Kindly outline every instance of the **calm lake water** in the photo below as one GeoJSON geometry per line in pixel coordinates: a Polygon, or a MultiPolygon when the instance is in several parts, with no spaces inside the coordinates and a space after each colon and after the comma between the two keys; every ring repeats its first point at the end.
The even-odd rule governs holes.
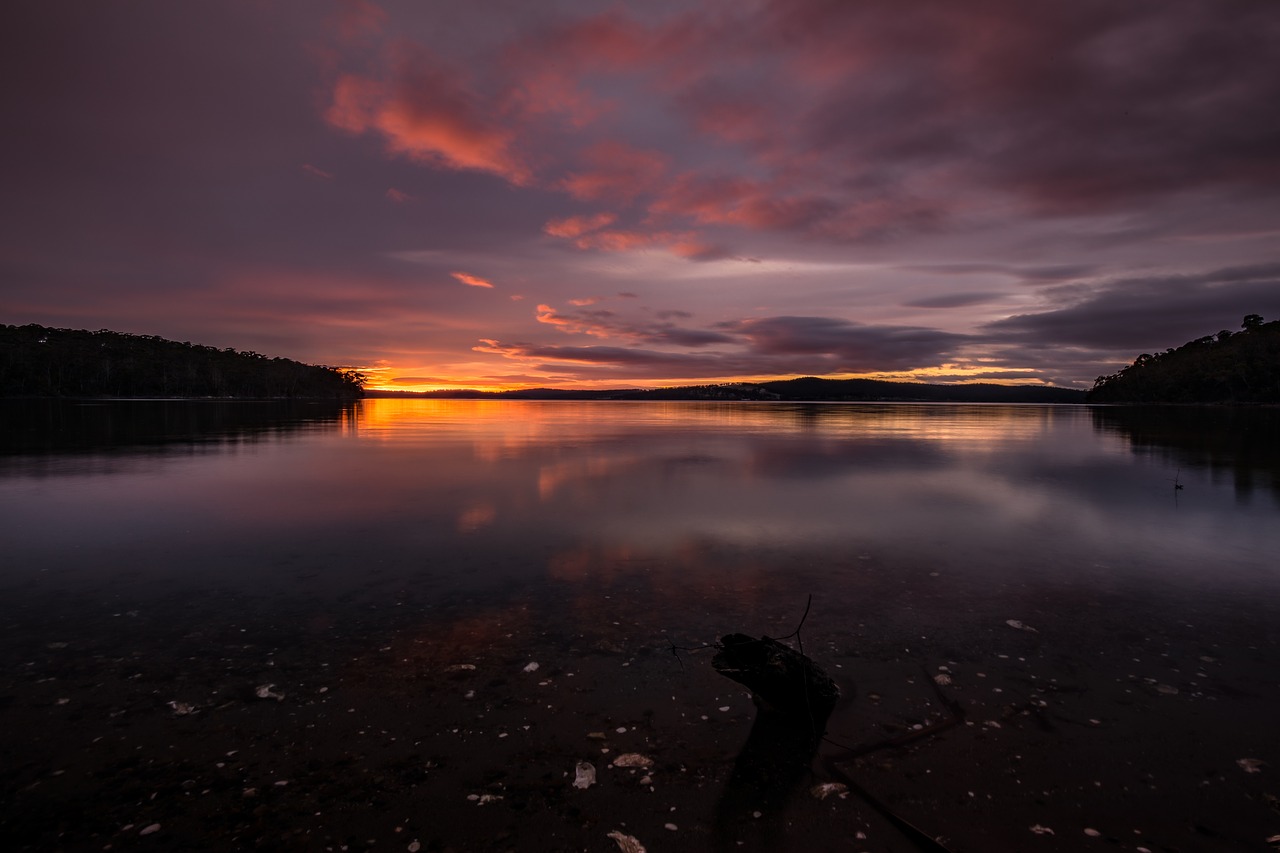
{"type": "Polygon", "coordinates": [[[619,850],[609,831],[635,836],[650,849],[919,849],[858,796],[811,796],[822,772],[738,815],[726,792],[755,714],[749,699],[693,649],[732,631],[783,636],[803,621],[804,650],[838,679],[846,699],[831,720],[826,755],[942,719],[933,680],[966,708],[968,724],[849,765],[883,804],[953,850],[1074,850],[1109,841],[1120,849],[1259,850],[1280,828],[1280,754],[1274,719],[1280,696],[1280,412],[1269,410],[907,405],[493,402],[372,400],[346,405],[192,402],[0,402],[0,732],[0,830],[20,849],[420,849],[619,850]],[[609,767],[613,755],[637,752],[656,762],[649,771],[609,767]],[[577,761],[591,761],[600,780],[589,790],[572,787],[577,761]]]}

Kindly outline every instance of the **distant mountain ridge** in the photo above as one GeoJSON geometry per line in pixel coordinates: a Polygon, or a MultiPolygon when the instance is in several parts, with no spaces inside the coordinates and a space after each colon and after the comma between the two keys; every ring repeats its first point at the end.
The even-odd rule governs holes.
{"type": "Polygon", "coordinates": [[[583,390],[541,388],[493,392],[458,390],[423,392],[388,391],[376,389],[365,391],[368,397],[421,397],[433,399],[557,400],[662,400],[840,402],[951,402],[974,403],[1083,403],[1085,391],[1048,386],[1011,386],[981,383],[954,385],[936,385],[865,379],[825,379],[814,376],[754,383],[729,383],[649,389],[583,390]]]}

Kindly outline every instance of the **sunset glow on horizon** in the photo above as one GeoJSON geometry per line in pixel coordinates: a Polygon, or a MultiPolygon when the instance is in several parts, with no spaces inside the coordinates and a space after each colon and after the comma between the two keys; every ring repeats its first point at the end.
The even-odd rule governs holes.
{"type": "Polygon", "coordinates": [[[1137,356],[1238,326],[1245,313],[1280,319],[1280,17],[1272,0],[1041,4],[994,0],[973,4],[831,3],[819,0],[427,5],[407,0],[191,4],[81,4],[72,16],[50,4],[21,4],[5,34],[5,100],[12,129],[5,138],[2,323],[128,331],[362,370],[377,389],[639,388],[815,376],[933,382],[1043,383],[1083,388],[1137,356]]]}

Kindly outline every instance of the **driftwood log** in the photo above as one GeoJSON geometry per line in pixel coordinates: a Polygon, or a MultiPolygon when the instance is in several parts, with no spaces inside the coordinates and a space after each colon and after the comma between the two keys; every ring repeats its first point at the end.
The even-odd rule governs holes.
{"type": "Polygon", "coordinates": [[[718,806],[713,847],[719,853],[747,853],[787,849],[787,830],[784,822],[785,804],[811,776],[811,765],[840,691],[833,680],[808,657],[773,639],[734,634],[723,637],[712,663],[714,670],[751,690],[758,712],[747,739],[735,761],[718,806]]]}
{"type": "Polygon", "coordinates": [[[833,679],[807,656],[770,637],[753,638],[742,634],[729,634],[721,639],[719,652],[713,657],[712,666],[716,671],[751,690],[755,703],[762,713],[778,714],[810,733],[823,734],[827,720],[839,699],[839,689],[833,679]]]}

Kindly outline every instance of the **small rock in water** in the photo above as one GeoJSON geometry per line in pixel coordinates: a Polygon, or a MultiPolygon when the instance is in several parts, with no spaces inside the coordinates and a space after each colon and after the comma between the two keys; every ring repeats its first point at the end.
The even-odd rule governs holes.
{"type": "Polygon", "coordinates": [[[476,670],[476,666],[472,664],[457,664],[446,667],[445,672],[449,673],[465,671],[472,671],[476,670]]]}
{"type": "Polygon", "coordinates": [[[1019,620],[1013,619],[1008,619],[1005,624],[1012,628],[1029,632],[1038,633],[1037,629],[1034,628],[1023,623],[1019,620]]]}
{"type": "Polygon", "coordinates": [[[1100,837],[1102,833],[1097,830],[1092,828],[1085,828],[1083,831],[1086,836],[1093,837],[1100,837]]]}
{"type": "Polygon", "coordinates": [[[1055,835],[1054,831],[1048,827],[1037,824],[1030,827],[1030,831],[1038,835],[1055,835]]]}
{"type": "Polygon", "coordinates": [[[576,763],[575,772],[575,778],[573,783],[573,787],[581,789],[586,789],[596,782],[596,772],[594,766],[590,762],[580,761],[576,763]]]}
{"type": "Polygon", "coordinates": [[[621,853],[647,853],[646,849],[637,838],[625,834],[616,830],[607,834],[607,836],[615,841],[621,853]]]}
{"type": "Polygon", "coordinates": [[[653,765],[653,760],[637,753],[626,753],[616,757],[612,762],[614,766],[628,768],[647,768],[653,765]]]}
{"type": "Polygon", "coordinates": [[[417,853],[421,849],[421,845],[419,841],[415,839],[407,845],[407,850],[411,853],[417,853]]]}
{"type": "Polygon", "coordinates": [[[539,662],[530,662],[523,668],[523,672],[528,673],[536,672],[540,667],[539,662]]]}
{"type": "Polygon", "coordinates": [[[945,686],[951,684],[952,680],[950,676],[944,673],[940,673],[933,676],[935,683],[941,686],[945,686]]]}
{"type": "Polygon", "coordinates": [[[813,786],[810,790],[811,795],[818,799],[822,800],[833,794],[837,795],[843,798],[847,797],[847,785],[842,783],[828,782],[813,786]]]}
{"type": "Polygon", "coordinates": [[[193,704],[175,701],[170,701],[168,704],[177,716],[186,716],[194,713],[198,710],[193,704]]]}
{"type": "Polygon", "coordinates": [[[161,829],[161,825],[158,823],[153,823],[143,828],[138,834],[142,836],[153,834],[161,829]]]}
{"type": "Polygon", "coordinates": [[[261,699],[274,699],[277,701],[283,701],[286,696],[282,693],[274,691],[275,683],[269,683],[257,686],[255,689],[255,695],[261,699]]]}
{"type": "Polygon", "coordinates": [[[1266,762],[1255,758],[1241,758],[1236,763],[1247,773],[1259,773],[1266,762]]]}

